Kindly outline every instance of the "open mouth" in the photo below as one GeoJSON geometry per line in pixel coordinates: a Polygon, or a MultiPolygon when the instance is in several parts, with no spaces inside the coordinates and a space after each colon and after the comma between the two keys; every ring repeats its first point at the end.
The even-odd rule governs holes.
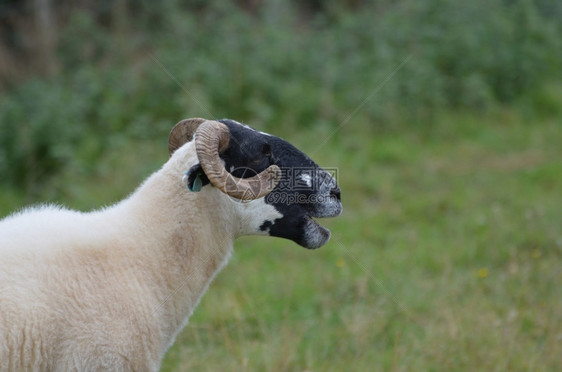
{"type": "Polygon", "coordinates": [[[331,236],[330,230],[326,228],[321,225],[310,216],[306,216],[306,223],[304,240],[304,244],[301,244],[306,248],[311,249],[315,249],[320,247],[326,244],[329,240],[331,236]]]}
{"type": "Polygon", "coordinates": [[[326,218],[335,217],[341,214],[342,210],[341,203],[335,207],[325,211],[309,213],[306,215],[305,240],[304,246],[309,249],[316,249],[326,244],[329,240],[331,236],[330,230],[318,223],[314,218],[326,218]]]}

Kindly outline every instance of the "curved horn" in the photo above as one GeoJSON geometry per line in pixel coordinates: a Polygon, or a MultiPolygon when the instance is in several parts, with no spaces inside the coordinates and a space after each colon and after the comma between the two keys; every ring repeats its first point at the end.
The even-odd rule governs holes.
{"type": "Polygon", "coordinates": [[[170,156],[180,147],[187,142],[191,141],[195,132],[201,123],[205,122],[207,119],[197,118],[191,118],[182,120],[175,125],[170,132],[169,137],[168,143],[169,151],[170,156]]]}
{"type": "Polygon", "coordinates": [[[228,127],[221,123],[216,121],[204,121],[197,130],[195,141],[197,154],[201,165],[206,175],[212,184],[226,194],[235,198],[243,200],[252,200],[260,198],[268,194],[276,187],[280,180],[281,171],[277,165],[272,165],[260,173],[250,178],[238,178],[229,173],[225,168],[224,164],[219,154],[227,148],[230,138],[230,133],[228,127]]]}

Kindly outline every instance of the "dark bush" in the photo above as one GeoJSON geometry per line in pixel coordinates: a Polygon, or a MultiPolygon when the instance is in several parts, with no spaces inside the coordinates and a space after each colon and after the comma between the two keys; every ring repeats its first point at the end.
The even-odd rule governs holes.
{"type": "Polygon", "coordinates": [[[268,128],[278,125],[309,126],[325,123],[336,126],[360,108],[360,115],[374,123],[397,118],[408,118],[421,124],[439,110],[485,110],[496,105],[547,102],[549,98],[531,99],[532,94],[545,95],[542,86],[561,80],[562,52],[561,8],[556,1],[538,0],[478,0],[461,3],[451,0],[413,1],[378,1],[371,5],[354,2],[261,2],[259,6],[240,1],[239,6],[219,1],[195,2],[168,0],[161,2],[125,2],[126,10],[115,10],[105,1],[102,10],[80,9],[71,12],[61,28],[57,51],[59,74],[50,79],[32,78],[6,91],[0,99],[0,171],[3,183],[30,189],[71,162],[91,162],[116,139],[133,136],[148,137],[164,135],[174,122],[185,116],[232,117],[268,128]],[[77,157],[73,151],[88,142],[88,150],[77,157]]]}

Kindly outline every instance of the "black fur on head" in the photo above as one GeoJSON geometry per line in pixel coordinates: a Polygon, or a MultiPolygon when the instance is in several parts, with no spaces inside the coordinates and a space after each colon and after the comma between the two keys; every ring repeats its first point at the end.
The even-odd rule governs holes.
{"type": "MultiPolygon", "coordinates": [[[[305,154],[283,139],[255,130],[245,125],[229,119],[218,120],[230,129],[230,139],[229,146],[220,156],[224,160],[226,169],[235,176],[241,178],[250,178],[273,164],[281,167],[282,179],[272,192],[265,196],[264,202],[272,206],[283,216],[272,220],[265,217],[259,228],[263,233],[292,240],[307,248],[317,248],[325,244],[330,239],[330,231],[317,223],[312,217],[334,217],[342,212],[340,190],[334,177],[315,163],[305,154]]],[[[204,187],[209,181],[197,163],[188,173],[188,187],[199,176],[204,187]]]]}

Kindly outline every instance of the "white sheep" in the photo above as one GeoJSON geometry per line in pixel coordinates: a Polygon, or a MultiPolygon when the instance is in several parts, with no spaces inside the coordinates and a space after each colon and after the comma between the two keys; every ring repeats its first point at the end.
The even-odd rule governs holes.
{"type": "Polygon", "coordinates": [[[319,247],[329,240],[329,232],[310,217],[329,217],[341,213],[340,194],[334,179],[289,143],[230,120],[212,121],[189,119],[181,122],[171,131],[169,143],[171,158],[162,168],[151,176],[128,198],[108,208],[87,213],[72,211],[53,206],[45,206],[24,210],[0,221],[0,371],[84,371],[113,370],[157,371],[165,353],[187,321],[206,289],[232,253],[234,239],[242,235],[255,234],[285,237],[309,248],[319,247]],[[314,180],[308,189],[295,187],[290,170],[296,167],[301,168],[314,180]],[[324,200],[289,202],[278,201],[282,195],[324,196],[324,200]]]}

